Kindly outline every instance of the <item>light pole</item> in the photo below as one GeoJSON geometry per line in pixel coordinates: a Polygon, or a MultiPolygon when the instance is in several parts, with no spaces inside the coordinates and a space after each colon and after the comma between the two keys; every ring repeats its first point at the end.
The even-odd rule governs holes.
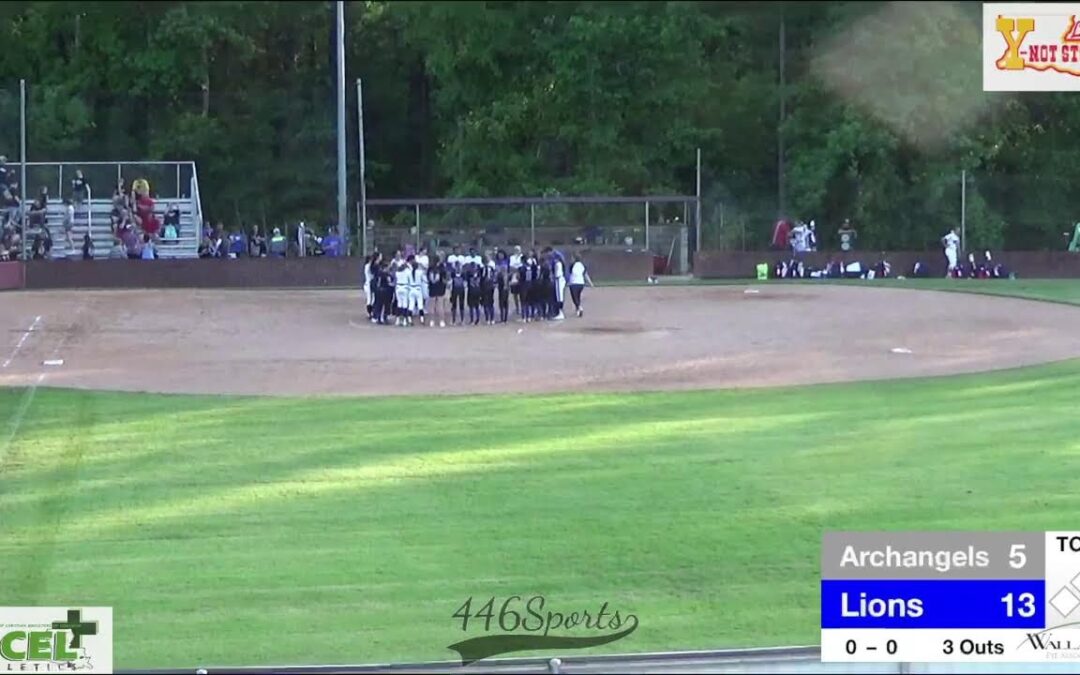
{"type": "Polygon", "coordinates": [[[343,245],[344,250],[348,252],[348,233],[346,165],[345,108],[345,60],[344,37],[344,0],[339,0],[336,4],[337,46],[337,172],[338,194],[337,207],[338,229],[343,245]]]}

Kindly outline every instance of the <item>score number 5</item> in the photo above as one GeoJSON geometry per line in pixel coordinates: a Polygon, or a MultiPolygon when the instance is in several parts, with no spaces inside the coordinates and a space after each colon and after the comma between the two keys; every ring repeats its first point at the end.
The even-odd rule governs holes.
{"type": "Polygon", "coordinates": [[[1011,546],[1009,556],[1009,565],[1014,569],[1022,569],[1026,564],[1026,555],[1024,552],[1026,545],[1022,544],[1015,544],[1011,546]]]}

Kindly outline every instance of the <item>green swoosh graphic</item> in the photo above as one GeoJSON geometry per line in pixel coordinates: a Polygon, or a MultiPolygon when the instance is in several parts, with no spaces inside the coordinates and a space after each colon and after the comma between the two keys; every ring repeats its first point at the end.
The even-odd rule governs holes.
{"type": "Polygon", "coordinates": [[[617,633],[592,637],[575,637],[517,634],[493,635],[473,638],[447,646],[448,648],[458,652],[463,666],[495,655],[519,651],[558,649],[581,649],[610,643],[626,637],[636,630],[639,621],[634,617],[633,625],[617,633]]]}

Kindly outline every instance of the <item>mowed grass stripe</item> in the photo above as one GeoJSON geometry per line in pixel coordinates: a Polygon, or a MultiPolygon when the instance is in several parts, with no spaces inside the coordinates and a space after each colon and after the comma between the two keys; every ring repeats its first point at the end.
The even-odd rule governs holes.
{"type": "MultiPolygon", "coordinates": [[[[1068,529],[1080,504],[1073,477],[1080,468],[1080,441],[1075,434],[1075,393],[1080,382],[1080,361],[982,375],[764,390],[605,395],[294,400],[135,395],[40,389],[0,469],[0,595],[6,604],[101,604],[115,607],[117,667],[366,662],[453,658],[445,646],[466,636],[451,615],[468,598],[545,595],[553,611],[597,611],[601,603],[638,616],[642,625],[632,637],[596,652],[760,646],[816,642],[818,630],[818,559],[821,533],[828,529],[1068,529]]],[[[3,390],[0,403],[8,411],[23,392],[3,390]]]]}

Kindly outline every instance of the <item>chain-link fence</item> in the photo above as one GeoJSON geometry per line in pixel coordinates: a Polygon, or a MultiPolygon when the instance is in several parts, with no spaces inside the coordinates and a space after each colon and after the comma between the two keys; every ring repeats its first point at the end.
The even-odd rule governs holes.
{"type": "Polygon", "coordinates": [[[433,250],[450,250],[454,247],[475,248],[479,251],[520,246],[524,249],[572,245],[648,252],[671,261],[667,268],[677,272],[686,272],[694,240],[695,197],[687,196],[660,196],[656,197],[588,197],[483,199],[369,200],[366,208],[368,226],[363,234],[365,252],[427,247],[433,250]]]}
{"type": "Polygon", "coordinates": [[[965,250],[1066,250],[1074,234],[1076,222],[1080,222],[1080,188],[1067,174],[1017,175],[978,170],[968,171],[954,170],[923,178],[909,185],[873,185],[853,179],[832,181],[811,200],[795,201],[782,215],[776,207],[777,198],[756,200],[730,194],[717,183],[705,189],[702,201],[702,250],[758,251],[770,247],[776,223],[782,216],[792,223],[814,221],[819,250],[839,250],[843,233],[858,249],[923,250],[939,248],[941,237],[956,227],[965,250]]]}

